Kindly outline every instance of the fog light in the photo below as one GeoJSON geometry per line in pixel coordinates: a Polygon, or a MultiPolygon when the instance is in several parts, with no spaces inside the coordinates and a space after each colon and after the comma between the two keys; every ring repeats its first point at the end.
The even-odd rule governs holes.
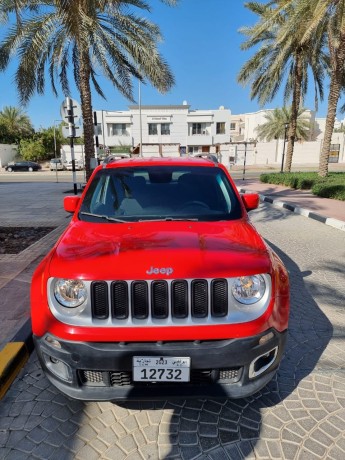
{"type": "Polygon", "coordinates": [[[69,381],[73,380],[72,379],[72,372],[70,366],[65,363],[57,358],[50,356],[46,355],[48,354],[43,353],[43,356],[45,364],[48,370],[57,377],[62,380],[69,381]]]}
{"type": "Polygon", "coordinates": [[[48,335],[48,336],[45,337],[45,341],[50,345],[56,348],[60,349],[62,348],[60,342],[57,340],[48,335]]]}
{"type": "Polygon", "coordinates": [[[259,345],[262,345],[266,343],[273,338],[274,338],[274,336],[273,332],[269,332],[269,333],[263,336],[259,339],[259,345]]]}

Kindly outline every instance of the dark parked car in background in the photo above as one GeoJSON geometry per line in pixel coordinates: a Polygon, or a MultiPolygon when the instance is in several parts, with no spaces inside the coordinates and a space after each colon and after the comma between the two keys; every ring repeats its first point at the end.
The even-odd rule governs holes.
{"type": "Polygon", "coordinates": [[[32,172],[33,171],[37,171],[42,169],[41,165],[37,163],[29,161],[21,161],[11,164],[7,164],[9,165],[5,166],[5,170],[9,172],[16,171],[28,171],[32,172]]]}

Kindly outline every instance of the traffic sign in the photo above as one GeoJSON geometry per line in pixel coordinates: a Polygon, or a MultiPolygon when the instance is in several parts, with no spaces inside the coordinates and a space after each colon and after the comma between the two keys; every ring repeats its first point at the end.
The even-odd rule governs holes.
{"type": "MultiPolygon", "coordinates": [[[[75,100],[71,99],[73,109],[74,121],[74,122],[79,121],[79,120],[82,116],[82,112],[80,104],[75,100]]],[[[66,104],[66,98],[62,103],[60,109],[61,118],[65,120],[66,119],[68,118],[68,108],[66,104]]]]}

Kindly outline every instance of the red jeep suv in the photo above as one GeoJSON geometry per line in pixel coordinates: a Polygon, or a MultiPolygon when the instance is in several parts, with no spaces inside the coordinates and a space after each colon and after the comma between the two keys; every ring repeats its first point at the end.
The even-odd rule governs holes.
{"type": "Polygon", "coordinates": [[[221,397],[240,398],[255,393],[268,383],[275,373],[281,360],[287,335],[289,308],[289,282],[287,272],[278,256],[264,242],[248,219],[247,212],[258,207],[259,197],[256,193],[240,196],[225,166],[208,159],[196,158],[128,158],[109,162],[96,168],[81,196],[69,196],[64,199],[65,210],[74,214],[71,222],[55,246],[39,265],[33,277],[31,299],[33,336],[40,361],[50,381],[60,390],[71,397],[84,400],[152,399],[174,397],[221,397]]]}

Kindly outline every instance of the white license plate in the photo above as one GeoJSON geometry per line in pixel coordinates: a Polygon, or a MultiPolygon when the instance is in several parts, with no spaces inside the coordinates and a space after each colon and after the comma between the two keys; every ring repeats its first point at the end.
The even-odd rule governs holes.
{"type": "Polygon", "coordinates": [[[190,357],[177,357],[143,356],[133,356],[133,381],[150,382],[190,382],[190,357]]]}

